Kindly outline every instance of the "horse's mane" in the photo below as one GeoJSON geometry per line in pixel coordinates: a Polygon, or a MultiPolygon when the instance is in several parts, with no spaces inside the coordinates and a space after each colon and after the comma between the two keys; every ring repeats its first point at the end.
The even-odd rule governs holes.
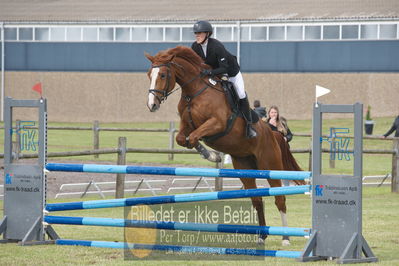
{"type": "Polygon", "coordinates": [[[155,55],[156,61],[158,61],[161,63],[167,63],[171,61],[174,57],[181,58],[187,61],[197,68],[204,68],[205,66],[203,59],[198,55],[190,48],[185,46],[177,46],[177,47],[162,51],[155,55]]]}

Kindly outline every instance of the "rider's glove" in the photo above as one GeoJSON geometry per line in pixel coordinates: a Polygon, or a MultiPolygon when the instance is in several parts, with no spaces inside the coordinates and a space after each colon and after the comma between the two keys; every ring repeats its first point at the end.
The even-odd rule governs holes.
{"type": "Polygon", "coordinates": [[[205,69],[201,71],[201,75],[204,76],[213,76],[212,70],[206,69],[205,69]]]}

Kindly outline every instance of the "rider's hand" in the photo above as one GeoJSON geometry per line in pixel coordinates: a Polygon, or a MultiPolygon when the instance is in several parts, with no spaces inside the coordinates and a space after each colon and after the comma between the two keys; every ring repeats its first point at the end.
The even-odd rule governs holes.
{"type": "Polygon", "coordinates": [[[204,76],[213,76],[212,70],[206,69],[205,69],[201,71],[201,75],[204,76]]]}

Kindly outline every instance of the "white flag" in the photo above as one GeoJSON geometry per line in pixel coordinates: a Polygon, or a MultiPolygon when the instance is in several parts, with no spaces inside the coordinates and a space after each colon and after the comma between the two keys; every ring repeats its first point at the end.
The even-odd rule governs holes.
{"type": "Polygon", "coordinates": [[[326,94],[330,93],[330,90],[326,88],[316,85],[316,98],[317,98],[326,94]]]}

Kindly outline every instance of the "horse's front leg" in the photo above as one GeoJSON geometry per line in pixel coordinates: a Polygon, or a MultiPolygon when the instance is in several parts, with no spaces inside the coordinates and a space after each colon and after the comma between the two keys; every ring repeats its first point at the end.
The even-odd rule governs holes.
{"type": "Polygon", "coordinates": [[[186,124],[183,120],[182,122],[181,120],[178,133],[176,136],[176,140],[177,144],[183,147],[191,148],[193,148],[192,146],[190,147],[190,145],[188,141],[189,132],[187,122],[186,124]]]}
{"type": "Polygon", "coordinates": [[[195,147],[198,145],[198,141],[203,137],[206,136],[210,136],[220,132],[224,129],[223,125],[215,118],[210,118],[195,130],[191,132],[189,136],[188,141],[191,147],[195,147]]]}
{"type": "Polygon", "coordinates": [[[196,150],[200,153],[203,158],[208,160],[212,162],[221,162],[221,156],[217,153],[213,151],[208,151],[201,143],[197,141],[194,147],[189,141],[190,139],[189,135],[191,135],[186,131],[187,127],[185,127],[183,122],[181,122],[179,131],[176,137],[176,142],[181,146],[186,147],[191,149],[191,148],[195,147],[196,150]]]}

